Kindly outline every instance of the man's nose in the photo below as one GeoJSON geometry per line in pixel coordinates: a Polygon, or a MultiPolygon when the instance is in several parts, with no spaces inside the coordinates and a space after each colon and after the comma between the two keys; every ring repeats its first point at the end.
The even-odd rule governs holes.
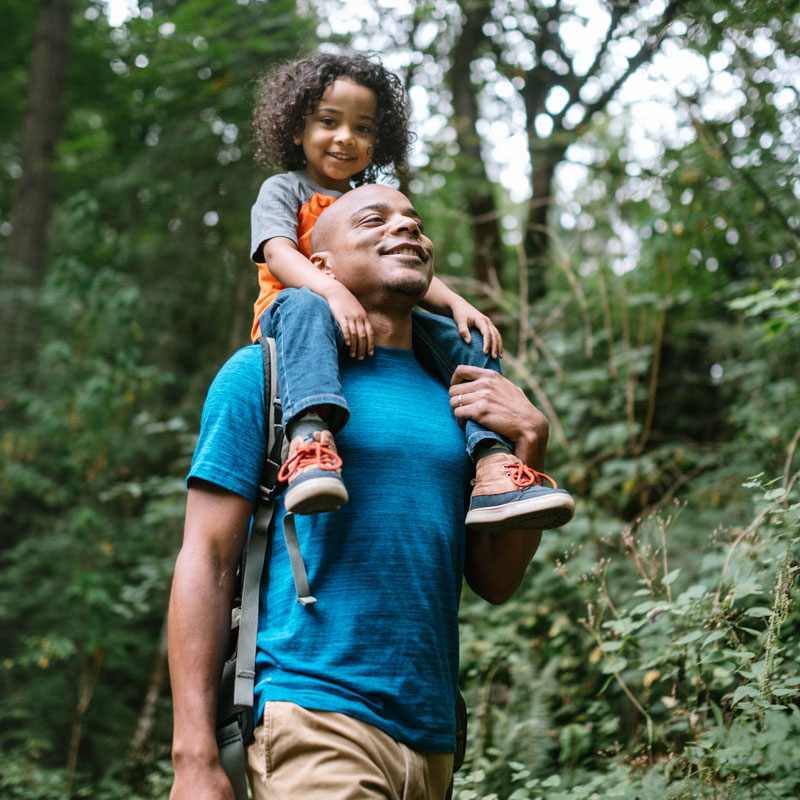
{"type": "Polygon", "coordinates": [[[416,238],[420,237],[421,231],[420,221],[413,217],[401,214],[397,214],[392,221],[392,229],[394,233],[405,232],[416,238]]]}

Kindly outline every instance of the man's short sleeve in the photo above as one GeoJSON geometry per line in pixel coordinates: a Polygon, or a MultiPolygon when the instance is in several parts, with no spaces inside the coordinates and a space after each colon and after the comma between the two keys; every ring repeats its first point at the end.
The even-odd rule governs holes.
{"type": "Polygon", "coordinates": [[[219,372],[210,387],[202,414],[200,435],[187,480],[187,486],[194,479],[201,479],[238,494],[253,502],[257,500],[257,490],[266,451],[263,364],[261,346],[253,345],[242,349],[232,356],[219,372]]]}

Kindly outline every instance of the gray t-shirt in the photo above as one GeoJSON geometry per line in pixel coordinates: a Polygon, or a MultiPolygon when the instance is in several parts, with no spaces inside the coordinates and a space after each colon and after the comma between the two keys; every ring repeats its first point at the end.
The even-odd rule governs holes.
{"type": "Polygon", "coordinates": [[[251,259],[258,264],[264,262],[262,247],[267,240],[277,237],[285,237],[298,244],[297,230],[298,215],[303,205],[316,193],[339,198],[343,192],[322,188],[312,181],[304,171],[293,171],[272,176],[263,182],[251,211],[251,259]]]}

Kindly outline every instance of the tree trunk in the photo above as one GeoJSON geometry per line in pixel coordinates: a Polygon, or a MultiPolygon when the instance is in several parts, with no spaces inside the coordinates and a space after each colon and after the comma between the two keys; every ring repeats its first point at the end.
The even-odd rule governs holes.
{"type": "Polygon", "coordinates": [[[167,674],[167,618],[165,614],[159,641],[159,646],[155,658],[142,709],[133,736],[131,750],[131,761],[138,761],[146,758],[145,749],[155,724],[157,703],[162,692],[167,674]]]}
{"type": "Polygon", "coordinates": [[[8,243],[8,283],[32,286],[40,284],[44,274],[46,233],[51,212],[54,177],[52,162],[61,130],[69,36],[69,28],[72,0],[39,0],[36,21],[28,91],[28,105],[23,128],[21,155],[22,174],[15,194],[11,218],[13,228],[8,243]]]}
{"type": "Polygon", "coordinates": [[[471,221],[474,247],[473,262],[474,275],[480,282],[501,286],[503,257],[498,216],[492,185],[486,172],[476,126],[479,116],[477,90],[471,79],[471,65],[484,38],[483,25],[490,18],[491,8],[490,3],[481,3],[471,6],[465,3],[461,5],[464,16],[462,29],[451,55],[452,61],[447,78],[453,99],[454,117],[453,122],[460,150],[459,169],[464,182],[469,188],[466,202],[471,221]]]}
{"type": "Polygon", "coordinates": [[[566,147],[557,145],[545,148],[538,147],[535,139],[531,137],[529,146],[532,157],[532,196],[529,202],[527,224],[525,232],[524,243],[528,273],[528,300],[531,304],[545,296],[547,289],[546,279],[549,261],[550,243],[549,213],[552,206],[552,198],[551,193],[554,187],[554,173],[559,163],[563,160],[566,147]]]}

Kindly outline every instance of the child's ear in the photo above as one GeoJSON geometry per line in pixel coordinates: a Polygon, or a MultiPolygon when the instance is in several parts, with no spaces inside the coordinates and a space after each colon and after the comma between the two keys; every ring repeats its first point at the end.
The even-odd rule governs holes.
{"type": "Polygon", "coordinates": [[[331,268],[331,257],[329,252],[325,251],[321,251],[316,253],[311,254],[310,259],[311,263],[318,269],[325,274],[331,277],[335,277],[331,268]]]}
{"type": "Polygon", "coordinates": [[[300,147],[302,144],[305,127],[305,120],[300,126],[294,133],[292,139],[294,145],[300,147]]]}

